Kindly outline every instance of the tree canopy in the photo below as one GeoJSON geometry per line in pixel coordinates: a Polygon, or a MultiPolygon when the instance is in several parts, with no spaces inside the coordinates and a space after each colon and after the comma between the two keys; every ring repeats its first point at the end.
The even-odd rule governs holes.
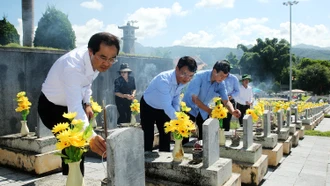
{"type": "Polygon", "coordinates": [[[49,6],[38,23],[38,27],[36,31],[34,42],[34,46],[39,46],[57,48],[68,50],[75,48],[75,42],[76,38],[75,33],[72,28],[72,26],[69,20],[67,15],[53,7],[49,6]]]}
{"type": "Polygon", "coordinates": [[[2,20],[0,20],[0,45],[6,45],[10,43],[18,43],[19,45],[19,35],[16,29],[11,23],[7,21],[5,17],[4,16],[2,20]]]}
{"type": "MultiPolygon", "coordinates": [[[[259,38],[256,40],[257,44],[250,48],[241,44],[238,45],[237,48],[242,50],[244,53],[240,60],[239,64],[241,68],[241,74],[247,73],[252,75],[255,82],[258,83],[262,81],[266,80],[274,82],[277,81],[285,84],[289,84],[289,77],[286,81],[281,79],[282,72],[287,68],[289,68],[289,56],[290,58],[289,51],[290,47],[288,42],[282,38],[279,42],[277,38],[270,39],[266,38],[265,41],[259,38]]],[[[295,61],[295,57],[296,56],[292,55],[292,61],[295,61]]]]}

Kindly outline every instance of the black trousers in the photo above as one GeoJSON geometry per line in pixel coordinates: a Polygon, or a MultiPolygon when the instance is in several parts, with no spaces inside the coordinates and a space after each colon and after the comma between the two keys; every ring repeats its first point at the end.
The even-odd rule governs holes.
{"type": "Polygon", "coordinates": [[[239,117],[239,121],[241,128],[243,125],[243,117],[245,116],[246,110],[250,108],[250,106],[248,105],[242,105],[237,102],[237,109],[240,110],[241,114],[240,119],[239,117]]]}
{"type": "MultiPolygon", "coordinates": [[[[68,119],[63,117],[63,113],[67,113],[68,112],[68,108],[63,106],[56,105],[48,100],[42,92],[41,93],[38,103],[38,113],[43,123],[48,129],[52,130],[53,127],[57,124],[61,122],[69,122],[69,120],[68,119]]],[[[62,157],[62,171],[63,175],[68,175],[68,165],[64,163],[64,159],[62,157]]],[[[80,168],[83,175],[84,175],[84,156],[83,154],[82,159],[82,160],[80,164],[80,168]]],[[[64,148],[61,153],[65,154],[64,148]]]]}
{"type": "Polygon", "coordinates": [[[144,132],[144,145],[145,151],[152,151],[153,147],[154,135],[154,123],[155,125],[155,122],[159,132],[159,151],[171,152],[170,151],[170,133],[165,134],[164,129],[164,123],[168,121],[170,121],[170,119],[164,111],[160,109],[156,109],[152,107],[146,103],[143,97],[142,96],[140,103],[140,111],[141,125],[144,132]]]}
{"type": "MultiPolygon", "coordinates": [[[[198,128],[199,129],[195,129],[198,130],[198,139],[201,140],[203,139],[203,130],[202,126],[205,121],[205,119],[204,121],[200,113],[198,113],[197,117],[195,117],[192,115],[188,113],[187,114],[192,121],[195,122],[198,128]]],[[[189,142],[189,138],[184,138],[182,142],[182,144],[188,143],[189,142]]]]}
{"type": "Polygon", "coordinates": [[[121,98],[117,96],[116,95],[115,100],[116,104],[119,115],[119,117],[117,121],[117,124],[126,123],[130,123],[131,117],[131,111],[130,106],[132,102],[132,101],[125,98],[121,98]]]}
{"type": "MultiPolygon", "coordinates": [[[[230,123],[232,116],[233,115],[228,112],[227,115],[227,117],[223,119],[223,127],[225,131],[229,131],[230,129],[230,123]]],[[[235,100],[233,99],[229,101],[233,104],[234,109],[235,107],[235,100]]]]}

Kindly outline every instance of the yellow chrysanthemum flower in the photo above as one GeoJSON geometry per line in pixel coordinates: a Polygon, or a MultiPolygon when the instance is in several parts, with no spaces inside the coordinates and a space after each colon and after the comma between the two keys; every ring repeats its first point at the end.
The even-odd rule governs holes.
{"type": "Polygon", "coordinates": [[[71,112],[67,113],[63,113],[62,117],[63,116],[65,118],[70,119],[68,120],[72,120],[77,116],[77,112],[71,112]]]}
{"type": "Polygon", "coordinates": [[[73,119],[71,122],[72,125],[81,124],[83,124],[83,121],[80,119],[76,120],[78,119],[73,119]]]}
{"type": "Polygon", "coordinates": [[[138,103],[138,101],[139,100],[135,99],[134,98],[133,103],[138,103]]]}
{"type": "Polygon", "coordinates": [[[67,141],[58,141],[55,145],[57,150],[63,150],[65,148],[70,146],[70,143],[67,141]]]}
{"type": "Polygon", "coordinates": [[[61,132],[67,129],[68,129],[69,125],[69,123],[60,123],[56,125],[55,125],[52,130],[52,133],[57,134],[55,133],[61,132]]]}
{"type": "Polygon", "coordinates": [[[17,98],[21,97],[26,95],[26,92],[24,91],[19,92],[17,94],[17,98]]]}

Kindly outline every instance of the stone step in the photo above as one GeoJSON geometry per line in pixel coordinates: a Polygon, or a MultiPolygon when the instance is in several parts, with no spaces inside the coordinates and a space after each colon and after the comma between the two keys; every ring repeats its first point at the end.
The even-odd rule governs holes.
{"type": "Polygon", "coordinates": [[[12,148],[0,147],[0,164],[3,165],[8,166],[19,169],[23,171],[30,172],[34,174],[40,175],[46,173],[57,172],[61,170],[61,160],[60,156],[56,155],[54,155],[54,153],[59,151],[53,151],[45,153],[41,153],[41,154],[29,152],[29,151],[13,149],[12,148]]]}
{"type": "Polygon", "coordinates": [[[20,133],[16,133],[18,134],[13,134],[2,136],[0,136],[0,146],[5,147],[16,149],[18,149],[31,152],[40,153],[45,153],[51,151],[53,151],[57,148],[55,148],[56,141],[57,143],[55,136],[51,136],[43,137],[38,138],[34,133],[29,133],[29,135],[24,137],[22,137],[20,133]]]}

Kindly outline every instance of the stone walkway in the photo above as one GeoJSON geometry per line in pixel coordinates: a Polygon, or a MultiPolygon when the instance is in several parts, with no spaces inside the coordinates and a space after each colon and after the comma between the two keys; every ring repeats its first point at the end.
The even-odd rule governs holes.
{"type": "MultiPolygon", "coordinates": [[[[330,186],[330,167],[329,162],[330,164],[330,138],[324,137],[305,136],[305,139],[299,141],[299,145],[297,147],[293,148],[291,154],[283,158],[280,165],[274,169],[269,168],[264,180],[261,184],[263,186],[330,186]]],[[[30,184],[38,179],[49,178],[60,175],[60,173],[37,178],[39,177],[12,169],[3,167],[0,167],[0,186],[16,186],[23,185],[32,186],[36,184],[30,184]]],[[[106,177],[104,169],[100,159],[87,157],[85,164],[85,177],[88,178],[99,181],[99,184],[94,185],[101,185],[101,180],[106,177]]],[[[315,130],[330,131],[330,118],[325,118],[316,128],[315,130]]],[[[66,176],[63,176],[63,186],[65,185],[66,176]]],[[[107,166],[105,162],[103,166],[107,166]]],[[[57,183],[56,186],[60,186],[57,183]]]]}

